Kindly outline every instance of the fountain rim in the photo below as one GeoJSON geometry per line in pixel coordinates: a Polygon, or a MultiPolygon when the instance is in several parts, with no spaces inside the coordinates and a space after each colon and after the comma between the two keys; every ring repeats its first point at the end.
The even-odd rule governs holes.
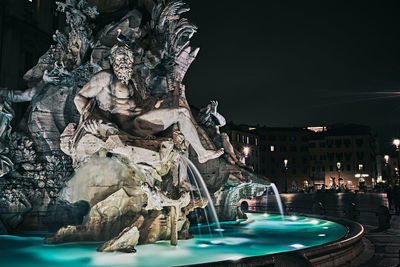
{"type": "MultiPolygon", "coordinates": [[[[304,256],[313,264],[321,264],[332,263],[339,264],[338,259],[341,265],[342,264],[357,257],[361,253],[363,248],[362,239],[364,232],[364,228],[360,223],[343,218],[333,217],[323,215],[319,215],[302,213],[288,213],[285,215],[293,215],[326,220],[334,222],[346,227],[347,231],[345,235],[337,240],[311,247],[292,251],[282,252],[242,258],[237,260],[228,260],[203,263],[199,264],[187,265],[193,267],[197,266],[201,267],[212,266],[220,267],[239,266],[274,266],[275,260],[278,257],[290,254],[294,252],[299,253],[304,256]],[[353,253],[352,245],[357,253],[353,253]],[[339,255],[341,257],[335,257],[339,255]]],[[[261,213],[259,212],[249,212],[252,213],[261,213]]]]}

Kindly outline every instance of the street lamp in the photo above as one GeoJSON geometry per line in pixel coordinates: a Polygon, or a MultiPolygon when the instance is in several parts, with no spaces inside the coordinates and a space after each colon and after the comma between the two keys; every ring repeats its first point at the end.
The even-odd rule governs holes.
{"type": "Polygon", "coordinates": [[[244,146],[246,147],[243,147],[243,153],[245,157],[243,159],[243,164],[247,165],[247,164],[246,160],[250,152],[250,148],[248,146],[244,146]]]}
{"type": "Polygon", "coordinates": [[[285,193],[287,193],[288,187],[287,175],[288,165],[288,160],[286,159],[284,159],[283,164],[284,162],[284,166],[285,182],[285,193]]]}
{"type": "Polygon", "coordinates": [[[339,162],[337,162],[337,166],[338,176],[338,183],[340,187],[340,182],[341,176],[340,175],[341,167],[341,163],[339,162]]]}
{"type": "MultiPolygon", "coordinates": [[[[394,139],[393,141],[393,145],[395,145],[397,153],[398,153],[397,158],[398,156],[397,161],[397,168],[400,168],[399,163],[400,165],[400,148],[399,150],[400,143],[400,139],[394,139]]],[[[400,181],[400,178],[398,174],[397,176],[396,183],[397,185],[400,181]]]]}
{"type": "Polygon", "coordinates": [[[385,159],[386,179],[388,183],[389,185],[390,183],[390,179],[391,181],[390,177],[389,164],[389,155],[385,155],[384,158],[385,159]]]}
{"type": "Polygon", "coordinates": [[[250,152],[250,148],[246,146],[243,148],[243,152],[246,158],[248,156],[250,152]]]}
{"type": "Polygon", "coordinates": [[[385,164],[388,164],[389,162],[389,155],[385,155],[384,157],[385,161],[385,164]]]}

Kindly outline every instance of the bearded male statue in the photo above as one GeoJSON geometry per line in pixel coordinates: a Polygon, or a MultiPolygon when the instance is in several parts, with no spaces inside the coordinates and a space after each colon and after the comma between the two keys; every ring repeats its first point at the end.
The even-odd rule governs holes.
{"type": "Polygon", "coordinates": [[[196,152],[200,163],[219,157],[224,153],[223,149],[215,151],[205,149],[202,145],[189,110],[184,107],[171,107],[163,108],[161,107],[164,100],[159,100],[150,96],[144,100],[132,81],[133,73],[134,54],[128,46],[124,45],[115,45],[111,50],[110,61],[112,68],[111,70],[104,70],[96,73],[86,85],[79,91],[74,100],[76,106],[83,119],[83,128],[92,134],[98,136],[107,137],[104,135],[119,133],[142,137],[148,137],[163,131],[172,125],[177,123],[181,132],[196,152]],[[95,115],[89,118],[85,118],[85,114],[88,110],[93,98],[95,102],[96,110],[94,111],[95,115]]]}

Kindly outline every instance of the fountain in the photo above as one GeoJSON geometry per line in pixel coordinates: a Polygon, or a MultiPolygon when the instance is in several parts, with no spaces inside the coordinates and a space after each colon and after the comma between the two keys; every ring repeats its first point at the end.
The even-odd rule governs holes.
{"type": "Polygon", "coordinates": [[[200,49],[190,47],[190,40],[197,28],[181,15],[190,10],[182,1],[139,1],[137,9],[131,10],[105,26],[94,19],[99,15],[95,6],[90,6],[86,0],[67,0],[63,3],[57,1],[58,11],[66,13],[67,33],[56,32],[53,36],[55,43],[24,76],[30,87],[24,93],[3,88],[0,141],[10,149],[0,152],[3,197],[0,201],[0,253],[3,265],[18,266],[72,266],[165,266],[198,264],[221,261],[236,261],[246,258],[309,248],[337,240],[346,235],[346,228],[336,223],[322,219],[284,215],[279,193],[273,183],[253,173],[240,160],[241,156],[232,146],[226,133],[221,133],[219,128],[225,124],[225,118],[217,112],[218,101],[214,101],[202,108],[196,118],[192,114],[185,95],[184,76],[200,49]],[[242,199],[253,199],[273,191],[281,215],[263,212],[243,214],[238,205],[242,199]],[[10,124],[13,114],[10,102],[31,102],[27,118],[27,126],[23,132],[12,131],[10,124]],[[198,211],[206,209],[203,221],[198,211]]]}

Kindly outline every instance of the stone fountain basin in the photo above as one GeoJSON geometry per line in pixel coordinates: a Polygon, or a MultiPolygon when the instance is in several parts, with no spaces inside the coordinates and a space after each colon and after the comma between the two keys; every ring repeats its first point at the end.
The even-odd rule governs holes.
{"type": "Polygon", "coordinates": [[[288,258],[294,253],[305,255],[316,266],[326,264],[333,266],[356,256],[362,248],[361,240],[363,229],[361,225],[350,221],[342,220],[296,216],[286,216],[282,222],[280,215],[261,213],[256,214],[249,214],[249,221],[242,220],[238,221],[221,223],[224,236],[213,226],[200,225],[191,229],[195,235],[193,239],[179,241],[177,246],[170,246],[168,241],[159,241],[154,244],[136,246],[137,254],[95,252],[99,242],[72,243],[53,245],[47,245],[43,243],[43,237],[28,237],[0,236],[0,255],[2,259],[2,266],[115,266],[184,266],[188,265],[217,266],[272,266],[277,259],[284,257],[288,258]],[[210,229],[212,234],[208,234],[210,229]]]}
{"type": "Polygon", "coordinates": [[[339,266],[357,261],[358,257],[364,250],[364,244],[362,240],[364,233],[364,227],[360,224],[356,222],[342,218],[305,214],[301,214],[301,216],[306,216],[309,218],[313,218],[327,220],[344,226],[347,230],[346,234],[337,240],[329,242],[319,245],[294,251],[283,252],[243,258],[235,260],[229,260],[190,265],[191,267],[198,266],[222,266],[226,267],[233,266],[237,267],[254,266],[274,266],[278,263],[279,266],[339,266]]]}

